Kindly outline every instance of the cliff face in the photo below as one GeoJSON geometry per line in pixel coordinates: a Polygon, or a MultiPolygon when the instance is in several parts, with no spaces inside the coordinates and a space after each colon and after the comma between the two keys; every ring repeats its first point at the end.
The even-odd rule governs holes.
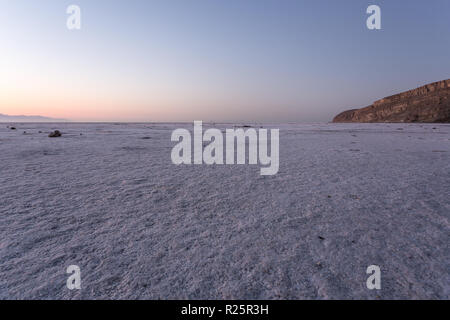
{"type": "Polygon", "coordinates": [[[450,122],[450,79],[433,83],[379,100],[367,107],[360,109],[355,109],[342,112],[333,119],[333,122],[427,122],[431,123],[440,122],[450,122]]]}

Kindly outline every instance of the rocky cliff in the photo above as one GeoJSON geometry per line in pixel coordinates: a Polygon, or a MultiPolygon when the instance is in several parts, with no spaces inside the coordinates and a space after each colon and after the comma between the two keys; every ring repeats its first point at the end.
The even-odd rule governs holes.
{"type": "Polygon", "coordinates": [[[450,79],[433,83],[379,100],[367,107],[360,109],[355,109],[342,112],[333,119],[333,122],[427,122],[431,123],[442,122],[450,122],[450,79]]]}

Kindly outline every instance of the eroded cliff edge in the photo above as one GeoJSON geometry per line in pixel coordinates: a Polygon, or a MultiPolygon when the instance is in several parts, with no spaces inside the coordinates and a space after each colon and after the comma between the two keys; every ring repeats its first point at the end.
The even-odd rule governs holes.
{"type": "Polygon", "coordinates": [[[367,107],[360,109],[354,109],[342,112],[333,119],[333,122],[406,122],[443,123],[450,123],[450,79],[433,83],[379,100],[367,107]]]}

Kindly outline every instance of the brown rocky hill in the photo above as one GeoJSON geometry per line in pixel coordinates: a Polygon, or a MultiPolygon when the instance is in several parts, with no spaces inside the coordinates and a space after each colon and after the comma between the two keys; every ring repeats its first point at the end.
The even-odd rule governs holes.
{"type": "Polygon", "coordinates": [[[333,122],[403,122],[450,123],[450,79],[433,83],[379,100],[367,107],[360,109],[355,109],[342,112],[333,119],[333,122]]]}

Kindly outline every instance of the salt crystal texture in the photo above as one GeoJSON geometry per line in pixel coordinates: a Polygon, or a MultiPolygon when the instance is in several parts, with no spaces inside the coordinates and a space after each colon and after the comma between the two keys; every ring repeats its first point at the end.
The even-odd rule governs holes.
{"type": "MultiPolygon", "coordinates": [[[[180,127],[192,128],[192,124],[67,124],[16,124],[17,132],[0,125],[0,299],[364,299],[450,299],[450,277],[449,223],[450,207],[450,126],[419,124],[272,124],[264,128],[280,128],[280,170],[276,176],[260,176],[258,165],[176,166],[172,164],[170,154],[174,143],[169,140],[173,129],[180,127]],[[68,290],[66,269],[70,264],[81,267],[81,290],[68,290]],[[371,265],[381,266],[381,290],[368,290],[366,268],[371,265]],[[48,139],[47,134],[58,129],[64,134],[60,139],[48,139]]],[[[232,128],[233,124],[215,124],[219,129],[232,128]]]]}

